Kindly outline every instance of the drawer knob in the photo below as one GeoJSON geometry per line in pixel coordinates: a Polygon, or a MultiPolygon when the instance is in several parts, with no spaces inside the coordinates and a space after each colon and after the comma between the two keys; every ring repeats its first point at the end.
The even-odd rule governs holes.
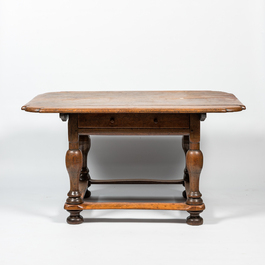
{"type": "Polygon", "coordinates": [[[154,123],[157,124],[158,123],[158,119],[156,118],[154,118],[154,123]]]}
{"type": "Polygon", "coordinates": [[[110,121],[111,124],[114,124],[115,121],[114,118],[111,118],[110,121]]]}

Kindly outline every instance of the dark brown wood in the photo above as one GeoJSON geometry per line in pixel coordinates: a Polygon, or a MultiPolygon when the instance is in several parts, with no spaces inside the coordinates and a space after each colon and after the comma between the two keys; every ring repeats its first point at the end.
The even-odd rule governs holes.
{"type": "Polygon", "coordinates": [[[190,183],[185,181],[184,183],[185,187],[185,189],[182,194],[185,199],[187,199],[187,194],[189,194],[190,190],[190,183]]]}
{"type": "Polygon", "coordinates": [[[83,223],[84,219],[83,218],[80,214],[80,212],[83,210],[69,210],[67,211],[71,214],[70,215],[67,219],[67,223],[70,224],[79,224],[83,223]]]}
{"type": "Polygon", "coordinates": [[[68,120],[69,116],[68,114],[64,113],[60,113],[59,116],[62,121],[65,122],[68,120]]]}
{"type": "Polygon", "coordinates": [[[79,138],[79,149],[81,150],[83,158],[82,167],[80,175],[80,180],[88,180],[90,179],[89,170],[87,166],[87,156],[91,146],[91,141],[89,136],[87,135],[80,135],[79,138]]]}
{"type": "Polygon", "coordinates": [[[48,93],[37,96],[21,108],[26,111],[45,113],[60,113],[60,118],[64,121],[68,121],[69,149],[66,154],[66,165],[70,179],[70,190],[66,201],[65,208],[70,214],[66,221],[71,224],[79,224],[83,222],[83,218],[80,214],[82,210],[101,209],[144,209],[167,210],[180,210],[187,211],[190,215],[187,219],[187,223],[191,225],[201,225],[203,221],[199,214],[205,209],[199,188],[200,175],[203,164],[203,155],[200,149],[200,122],[206,119],[206,113],[242,111],[246,108],[233,94],[215,91],[117,91],[115,92],[62,92],[48,93]],[[87,156],[91,143],[89,135],[183,135],[182,146],[186,156],[186,167],[184,171],[184,180],[163,180],[131,179],[91,180],[87,164],[87,156]],[[183,195],[186,199],[186,203],[149,203],[139,202],[135,203],[129,202],[84,202],[83,198],[90,197],[90,191],[86,189],[91,184],[185,184],[183,195]]]}
{"type": "Polygon", "coordinates": [[[207,117],[207,113],[201,113],[200,116],[200,121],[205,121],[205,120],[207,117]]]}
{"type": "MultiPolygon", "coordinates": [[[[83,202],[83,200],[81,197],[80,189],[79,184],[80,175],[82,167],[82,153],[79,148],[78,124],[78,119],[77,114],[69,114],[68,128],[69,150],[67,151],[66,156],[66,165],[70,180],[70,190],[68,193],[68,197],[66,201],[68,204],[72,204],[74,205],[79,204],[83,202]]],[[[80,217],[79,213],[78,215],[71,214],[69,218],[71,219],[71,222],[75,222],[72,220],[76,217],[77,218],[76,222],[79,222],[80,217]]],[[[70,222],[68,219],[66,220],[70,222]]]]}
{"type": "MultiPolygon", "coordinates": [[[[189,192],[187,195],[187,199],[186,203],[189,205],[200,205],[204,203],[201,198],[201,194],[199,190],[199,180],[201,171],[203,164],[203,157],[202,153],[200,149],[200,114],[190,114],[190,126],[189,149],[186,155],[186,160],[187,168],[189,176],[189,192]]],[[[197,225],[203,221],[198,222],[194,220],[193,221],[194,217],[197,220],[201,218],[201,217],[193,212],[187,220],[187,223],[192,224],[197,224],[197,225]]]]}
{"type": "Polygon", "coordinates": [[[82,135],[88,135],[86,134],[93,135],[178,135],[189,134],[189,129],[181,128],[138,128],[98,128],[100,129],[96,128],[85,129],[81,128],[80,130],[79,128],[79,134],[82,135]]]}
{"type": "Polygon", "coordinates": [[[186,163],[186,155],[189,149],[189,135],[184,135],[182,138],[182,146],[185,156],[185,163],[184,174],[184,178],[183,176],[184,181],[189,182],[189,176],[186,163]]]}
{"type": "Polygon", "coordinates": [[[91,195],[91,193],[87,188],[86,191],[84,195],[84,198],[89,198],[91,195]]]}
{"type": "Polygon", "coordinates": [[[38,96],[22,107],[22,109],[26,111],[46,113],[200,113],[241,111],[246,107],[232,94],[216,91],[99,91],[79,92],[56,92],[43,94],[38,96]]]}
{"type": "Polygon", "coordinates": [[[80,181],[79,182],[79,190],[81,195],[79,196],[83,199],[84,198],[86,198],[86,194],[88,185],[88,180],[82,180],[80,181]]]}
{"type": "MultiPolygon", "coordinates": [[[[186,154],[189,149],[189,135],[184,135],[182,138],[182,147],[185,154],[185,161],[184,176],[183,175],[184,182],[183,184],[185,188],[185,182],[189,182],[189,176],[186,163],[186,154]]],[[[186,199],[187,199],[187,193],[186,189],[182,192],[182,196],[186,199]]]]}
{"type": "Polygon", "coordinates": [[[183,184],[183,179],[177,180],[166,180],[148,179],[119,179],[101,180],[95,180],[91,179],[90,182],[92,184],[183,184]]]}
{"type": "Polygon", "coordinates": [[[153,113],[149,114],[143,113],[125,113],[111,114],[107,113],[107,114],[103,113],[103,114],[99,113],[95,114],[79,114],[78,124],[80,128],[98,128],[96,129],[103,128],[138,128],[136,129],[145,128],[184,128],[189,129],[189,114],[167,114],[153,113]]]}
{"type": "Polygon", "coordinates": [[[79,176],[81,171],[82,155],[80,150],[68,150],[66,154],[66,165],[67,169],[70,179],[70,190],[68,193],[67,203],[73,204],[77,204],[82,203],[81,194],[79,191],[79,176]]]}
{"type": "Polygon", "coordinates": [[[202,225],[203,223],[203,218],[199,215],[202,211],[195,210],[193,211],[188,210],[188,213],[190,213],[190,215],[187,219],[187,224],[192,225],[199,226],[197,225],[202,225]]]}
{"type": "Polygon", "coordinates": [[[128,202],[84,202],[84,203],[77,205],[73,205],[65,204],[65,209],[69,211],[70,210],[79,210],[104,209],[136,209],[157,210],[172,210],[191,211],[200,212],[205,209],[205,205],[204,204],[198,205],[188,205],[185,203],[162,203],[156,202],[148,203],[140,202],[142,203],[128,202]]]}
{"type": "Polygon", "coordinates": [[[87,156],[91,146],[91,140],[89,135],[80,135],[79,138],[79,149],[81,150],[83,158],[82,167],[80,175],[80,181],[86,181],[87,184],[86,191],[83,197],[83,198],[87,198],[91,196],[91,192],[87,190],[87,188],[91,185],[90,180],[91,176],[90,178],[89,170],[87,166],[87,156]]]}

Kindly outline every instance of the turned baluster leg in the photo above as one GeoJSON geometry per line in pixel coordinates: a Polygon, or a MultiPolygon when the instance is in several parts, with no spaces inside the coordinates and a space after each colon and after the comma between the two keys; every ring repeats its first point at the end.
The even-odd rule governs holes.
{"type": "MultiPolygon", "coordinates": [[[[200,205],[204,203],[201,198],[201,194],[199,190],[199,183],[200,175],[203,164],[203,155],[200,149],[200,114],[190,114],[190,137],[189,150],[187,151],[186,158],[187,168],[189,175],[189,192],[187,195],[187,199],[186,203],[190,205],[200,205]]],[[[190,215],[187,219],[187,224],[194,225],[200,225],[203,223],[203,219],[199,215],[202,211],[189,211],[190,215]]]]}
{"type": "MultiPolygon", "coordinates": [[[[88,181],[88,188],[90,185],[90,179],[89,170],[87,166],[87,156],[91,146],[91,141],[90,136],[86,135],[80,135],[79,138],[79,149],[81,150],[83,157],[83,162],[81,171],[80,176],[80,181],[88,181]]],[[[85,196],[83,197],[87,198],[90,197],[91,193],[89,190],[86,190],[85,196]]]]}
{"type": "MultiPolygon", "coordinates": [[[[77,114],[70,114],[69,116],[68,127],[69,149],[66,154],[66,165],[70,180],[70,190],[68,193],[68,197],[65,203],[74,205],[81,204],[83,201],[81,197],[81,194],[79,190],[79,180],[82,167],[82,153],[79,148],[78,125],[78,118],[77,114]]],[[[83,222],[83,218],[80,214],[81,211],[70,210],[70,215],[67,219],[68,224],[79,224],[83,222]]]]}
{"type": "MultiPolygon", "coordinates": [[[[186,156],[186,155],[189,149],[189,137],[188,135],[184,135],[182,138],[182,147],[185,154],[185,158],[186,156]]],[[[185,161],[185,166],[183,180],[184,178],[184,187],[186,182],[189,182],[189,174],[187,169],[186,160],[185,161]]],[[[185,199],[187,199],[187,193],[185,189],[182,194],[185,199]]]]}

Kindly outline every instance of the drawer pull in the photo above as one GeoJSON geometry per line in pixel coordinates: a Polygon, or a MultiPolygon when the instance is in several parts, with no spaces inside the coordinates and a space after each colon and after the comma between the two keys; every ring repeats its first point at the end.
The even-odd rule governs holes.
{"type": "Polygon", "coordinates": [[[111,118],[110,121],[111,124],[114,124],[115,121],[114,118],[111,118]]]}
{"type": "Polygon", "coordinates": [[[158,119],[156,118],[154,118],[154,123],[157,124],[158,123],[158,119]]]}

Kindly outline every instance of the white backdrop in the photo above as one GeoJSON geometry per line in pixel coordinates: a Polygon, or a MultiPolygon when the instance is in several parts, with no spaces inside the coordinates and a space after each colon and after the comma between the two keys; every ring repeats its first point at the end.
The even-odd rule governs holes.
{"type": "MultiPolygon", "coordinates": [[[[1,98],[0,161],[1,165],[0,178],[1,216],[0,221],[0,260],[2,264],[20,263],[25,264],[45,264],[56,261],[72,264],[76,256],[80,256],[78,263],[87,260],[96,264],[114,263],[119,264],[172,264],[179,261],[195,261],[199,264],[249,264],[254,261],[261,265],[263,250],[260,240],[264,238],[265,198],[264,194],[265,184],[264,176],[265,94],[265,48],[264,24],[265,20],[265,1],[230,0],[212,1],[134,0],[68,1],[0,0],[0,88],[1,98]],[[21,112],[20,107],[38,94],[53,91],[79,91],[83,90],[218,90],[234,93],[248,109],[240,113],[210,114],[202,126],[202,139],[201,146],[205,162],[201,177],[201,189],[207,209],[203,214],[205,225],[197,228],[187,226],[180,221],[188,215],[186,213],[159,211],[94,211],[84,214],[88,222],[78,226],[65,225],[66,212],[62,208],[69,186],[67,173],[64,164],[64,156],[67,149],[66,123],[62,123],[56,114],[36,114],[21,112]],[[84,247],[88,247],[88,256],[84,257],[84,247]],[[16,248],[17,255],[9,255],[16,248]]],[[[88,159],[92,178],[140,177],[167,178],[182,177],[184,161],[180,137],[120,137],[92,136],[92,146],[88,159]]],[[[92,195],[153,197],[157,195],[173,199],[181,196],[181,187],[118,186],[114,187],[100,186],[92,188],[92,195]]]]}

